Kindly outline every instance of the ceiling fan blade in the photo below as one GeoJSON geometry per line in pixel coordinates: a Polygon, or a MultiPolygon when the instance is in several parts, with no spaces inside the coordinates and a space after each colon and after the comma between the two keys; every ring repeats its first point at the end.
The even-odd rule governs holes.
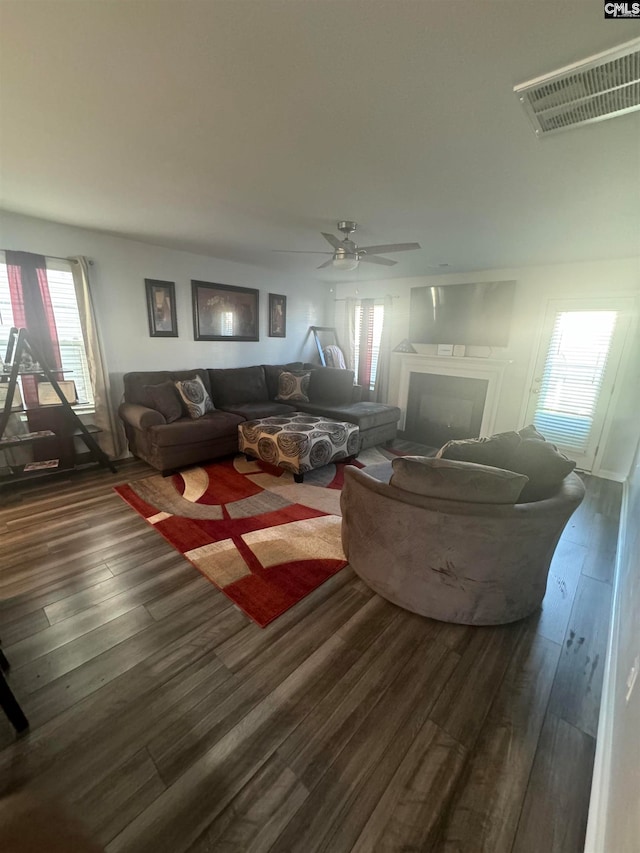
{"type": "Polygon", "coordinates": [[[359,251],[365,251],[368,253],[374,254],[404,251],[419,249],[421,248],[420,243],[403,243],[358,247],[359,251]]]}
{"type": "Polygon", "coordinates": [[[322,236],[335,248],[339,248],[341,246],[341,242],[335,235],[323,232],[321,232],[322,236]]]}
{"type": "Polygon", "coordinates": [[[330,259],[318,266],[317,269],[320,269],[328,267],[332,264],[334,258],[330,258],[330,259]]]}
{"type": "Polygon", "coordinates": [[[376,256],[365,255],[360,257],[360,262],[367,262],[376,264],[389,266],[396,265],[398,262],[394,260],[376,256]]]}
{"type": "Polygon", "coordinates": [[[323,251],[311,250],[271,250],[272,252],[285,253],[293,253],[314,254],[312,253],[319,254],[334,254],[332,253],[323,251]]]}

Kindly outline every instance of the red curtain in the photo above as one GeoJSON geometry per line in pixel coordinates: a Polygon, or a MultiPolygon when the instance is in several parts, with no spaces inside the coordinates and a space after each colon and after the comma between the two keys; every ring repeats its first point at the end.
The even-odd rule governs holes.
{"type": "Polygon", "coordinates": [[[374,318],[374,299],[365,299],[361,301],[361,317],[359,343],[358,370],[358,383],[362,388],[362,400],[368,400],[370,391],[372,362],[374,318]]]}
{"type": "MultiPolygon", "coordinates": [[[[14,321],[15,326],[27,329],[29,339],[50,369],[60,369],[62,365],[57,332],[46,271],[46,262],[43,256],[25,252],[6,251],[5,255],[14,321]]],[[[26,405],[33,405],[37,403],[36,381],[31,377],[23,377],[22,384],[26,405]]]]}

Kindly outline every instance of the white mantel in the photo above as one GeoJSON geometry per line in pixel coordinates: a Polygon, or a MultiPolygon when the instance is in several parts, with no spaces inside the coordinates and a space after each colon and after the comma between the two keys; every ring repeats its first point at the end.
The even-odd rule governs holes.
{"type": "Polygon", "coordinates": [[[445,375],[486,380],[488,384],[480,433],[481,437],[493,434],[504,371],[510,361],[484,358],[464,357],[440,357],[417,354],[402,354],[398,404],[402,410],[402,414],[399,426],[401,430],[405,430],[405,425],[411,373],[423,373],[445,375]]]}

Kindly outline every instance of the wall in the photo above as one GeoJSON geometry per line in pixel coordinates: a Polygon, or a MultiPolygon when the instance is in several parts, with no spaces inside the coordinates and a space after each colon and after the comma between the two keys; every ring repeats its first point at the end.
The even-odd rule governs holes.
{"type": "Polygon", "coordinates": [[[640,835],[640,715],[640,674],[638,670],[640,651],[640,635],[638,629],[638,614],[640,610],[640,444],[624,491],[612,619],[601,707],[588,829],[585,850],[589,853],[613,852],[630,853],[638,850],[640,835]],[[628,679],[633,666],[638,678],[628,699],[628,679]]]}
{"type": "MultiPolygon", "coordinates": [[[[512,280],[517,282],[510,342],[507,348],[468,348],[467,355],[489,355],[494,358],[507,360],[495,427],[496,431],[510,430],[524,425],[524,410],[548,301],[554,299],[622,296],[637,298],[640,294],[640,258],[522,268],[512,268],[369,282],[357,280],[335,286],[335,325],[344,330],[344,297],[352,296],[369,297],[395,296],[391,340],[397,343],[408,336],[410,288],[438,284],[512,280]]],[[[597,461],[600,474],[624,480],[629,470],[640,429],[637,416],[637,391],[640,379],[640,350],[636,328],[635,336],[629,340],[624,356],[615,397],[615,410],[611,414],[603,447],[597,461]]],[[[391,387],[397,394],[400,372],[400,356],[392,355],[391,387]]],[[[416,345],[416,349],[423,354],[436,355],[436,346],[416,345]]]]}
{"type": "Polygon", "coordinates": [[[122,375],[127,371],[200,367],[226,367],[297,360],[317,360],[317,352],[308,331],[310,325],[324,325],[327,304],[324,291],[316,284],[250,266],[165,248],[37,219],[0,211],[0,248],[29,251],[54,256],[84,255],[92,259],[91,276],[92,292],[112,385],[112,395],[116,405],[122,394],[122,375]],[[212,342],[194,341],[190,282],[193,279],[260,289],[260,342],[212,342]],[[144,278],[175,281],[179,338],[153,338],[149,337],[144,278]],[[269,291],[287,295],[287,338],[267,337],[269,291]]]}

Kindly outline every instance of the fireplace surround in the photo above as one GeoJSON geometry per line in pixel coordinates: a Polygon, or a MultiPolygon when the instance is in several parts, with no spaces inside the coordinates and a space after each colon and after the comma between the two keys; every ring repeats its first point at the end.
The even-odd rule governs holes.
{"type": "MultiPolygon", "coordinates": [[[[402,410],[402,417],[399,425],[406,435],[408,427],[412,434],[408,438],[427,443],[413,432],[412,418],[417,404],[409,399],[412,375],[430,374],[437,379],[432,386],[432,402],[435,414],[446,425],[458,421],[458,430],[473,429],[474,437],[492,435],[494,428],[504,371],[509,362],[505,360],[467,357],[437,357],[418,354],[402,354],[401,363],[398,403],[402,410]],[[458,402],[453,402],[456,396],[455,381],[451,383],[452,394],[446,391],[446,380],[442,382],[437,377],[458,379],[481,380],[469,386],[458,385],[462,392],[458,402]],[[475,391],[467,391],[475,385],[475,391]]],[[[422,400],[422,415],[429,419],[428,404],[422,400]]],[[[432,446],[440,446],[447,441],[436,437],[432,446]]],[[[421,383],[414,381],[414,388],[421,383]]],[[[420,414],[420,402],[417,407],[420,414]]]]}

